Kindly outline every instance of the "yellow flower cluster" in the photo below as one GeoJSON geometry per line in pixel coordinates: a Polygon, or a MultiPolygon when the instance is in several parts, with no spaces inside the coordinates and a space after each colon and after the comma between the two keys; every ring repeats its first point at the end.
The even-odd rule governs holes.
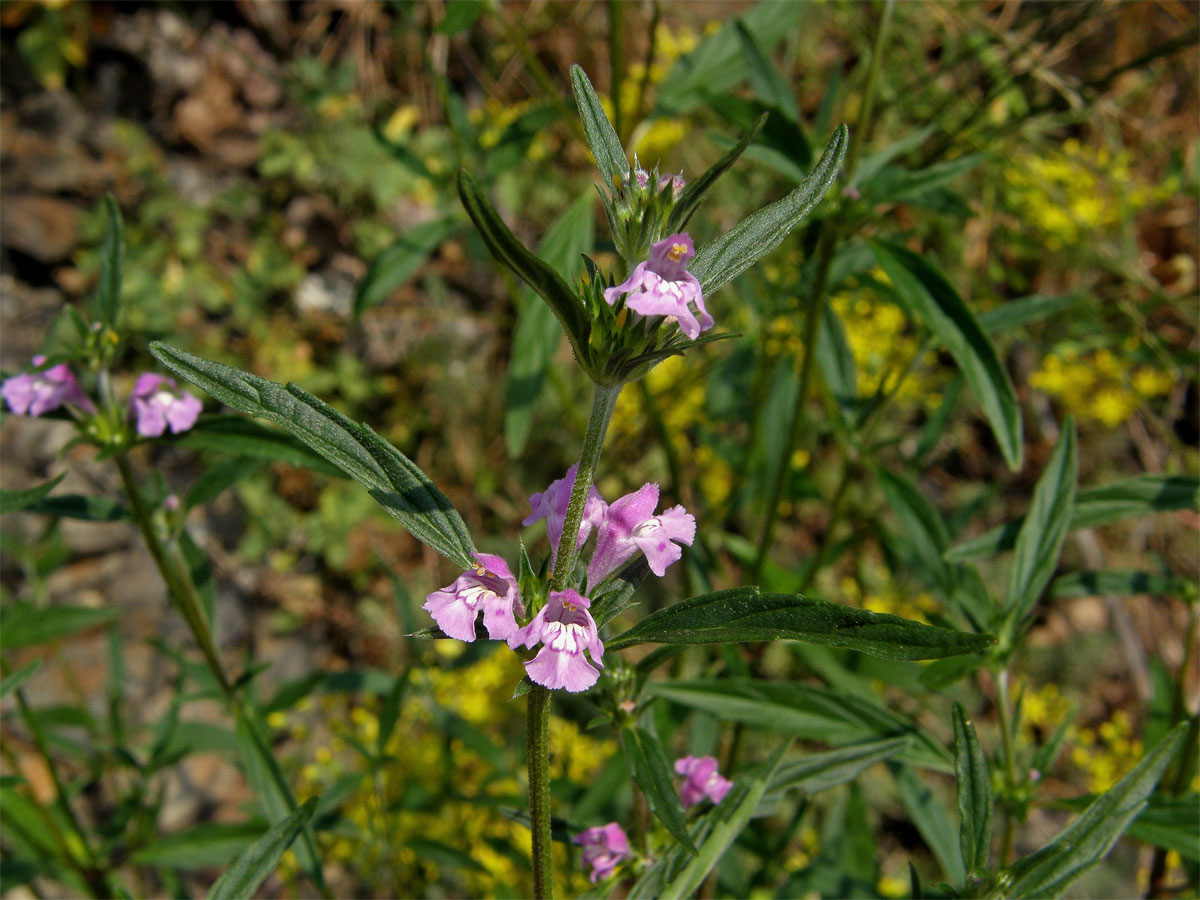
{"type": "Polygon", "coordinates": [[[1061,693],[1056,684],[1048,683],[1040,687],[1026,687],[1021,695],[1021,740],[1031,739],[1031,731],[1035,728],[1045,733],[1053,732],[1069,713],[1072,707],[1071,701],[1061,693]]]}
{"type": "Polygon", "coordinates": [[[1042,232],[1047,247],[1053,251],[1078,244],[1094,234],[1111,231],[1133,213],[1151,204],[1163,201],[1179,190],[1176,178],[1159,185],[1151,185],[1134,171],[1132,154],[1126,149],[1114,154],[1106,148],[1085,146],[1070,138],[1055,152],[1042,157],[1026,151],[1013,154],[1004,174],[1013,207],[1024,223],[1042,232]]]}
{"type": "MultiPolygon", "coordinates": [[[[384,749],[387,761],[372,778],[358,747],[373,749],[379,733],[379,700],[373,697],[356,700],[347,715],[344,699],[327,695],[321,699],[331,731],[301,769],[298,798],[323,794],[348,775],[365,774],[341,808],[351,827],[318,834],[322,858],[332,867],[341,866],[355,878],[375,881],[371,894],[392,890],[399,896],[427,896],[442,876],[438,861],[420,850],[434,842],[471,858],[480,868],[460,866],[443,886],[470,896],[484,896],[504,882],[520,895],[528,892],[528,865],[520,862],[529,845],[528,829],[493,810],[500,804],[520,805],[525,783],[507,768],[499,772],[480,752],[438,726],[444,711],[458,716],[499,749],[503,747],[523,706],[507,702],[523,671],[519,658],[509,652],[496,652],[469,666],[456,669],[424,669],[412,679],[394,732],[384,749]],[[418,798],[432,791],[437,802],[422,804],[418,798]]],[[[615,741],[601,741],[581,733],[574,723],[551,717],[552,776],[586,784],[616,753],[615,741]]],[[[308,727],[299,721],[311,702],[299,704],[293,714],[273,713],[267,724],[297,741],[311,742],[308,727]]],[[[567,871],[565,850],[555,848],[556,879],[567,885],[579,874],[567,871]]],[[[296,860],[289,854],[280,870],[285,879],[296,872],[296,860]]],[[[464,645],[446,643],[442,657],[459,656],[464,645]]]]}
{"type": "Polygon", "coordinates": [[[1089,791],[1098,794],[1108,790],[1140,760],[1143,754],[1143,742],[1134,736],[1132,724],[1127,713],[1123,709],[1113,712],[1112,718],[1095,729],[1086,728],[1074,729],[1072,736],[1074,746],[1071,752],[1071,761],[1085,771],[1089,791]]]}
{"type": "MultiPolygon", "coordinates": [[[[733,484],[733,472],[728,463],[703,442],[695,442],[687,437],[690,428],[705,419],[705,384],[702,371],[681,357],[670,357],[652,370],[646,377],[647,386],[655,397],[669,397],[671,402],[659,402],[659,408],[667,430],[672,436],[681,464],[698,487],[709,507],[717,506],[727,499],[733,484]]],[[[615,441],[632,442],[647,432],[646,418],[641,406],[640,392],[631,389],[623,391],[615,407],[610,426],[615,441]]]]}
{"type": "Polygon", "coordinates": [[[1083,352],[1071,346],[1045,356],[1038,370],[1030,376],[1030,385],[1055,397],[1067,409],[1083,419],[1094,420],[1109,428],[1115,428],[1129,419],[1145,400],[1170,393],[1176,382],[1170,373],[1148,365],[1132,366],[1118,360],[1110,349],[1083,352]]]}
{"type": "MultiPolygon", "coordinates": [[[[648,68],[644,62],[631,64],[619,87],[621,110],[628,115],[635,113],[643,81],[649,86],[657,85],[665,79],[674,60],[694,50],[701,39],[690,27],[684,26],[674,31],[665,24],[660,23],[655,30],[655,55],[648,68]]],[[[651,166],[661,156],[681,141],[689,131],[687,124],[680,118],[664,117],[642,122],[632,137],[632,149],[644,158],[651,166]]],[[[601,101],[610,119],[614,117],[614,110],[610,96],[602,95],[601,101]]],[[[712,34],[720,25],[713,20],[706,25],[704,35],[712,34]]]]}

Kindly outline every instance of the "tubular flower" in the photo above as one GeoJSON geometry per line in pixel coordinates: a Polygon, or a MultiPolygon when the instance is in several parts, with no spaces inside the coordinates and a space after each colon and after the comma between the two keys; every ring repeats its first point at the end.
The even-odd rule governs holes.
{"type": "Polygon", "coordinates": [[[139,376],[131,396],[130,412],[136,419],[136,430],[142,437],[160,437],[168,428],[176,434],[189,430],[194,426],[203,406],[200,400],[188,392],[179,390],[176,382],[172,379],[156,373],[147,372],[139,376]]]}
{"type": "Polygon", "coordinates": [[[669,565],[681,558],[682,552],[679,543],[691,545],[695,537],[696,525],[694,517],[679,504],[655,516],[654,511],[659,501],[659,485],[649,482],[637,491],[624,496],[609,506],[607,519],[598,534],[596,548],[588,567],[588,585],[596,585],[639,551],[644,552],[651,571],[661,577],[669,565]]]}
{"type": "MultiPolygon", "coordinates": [[[[578,467],[577,464],[571,466],[564,477],[551,483],[545,492],[532,494],[530,498],[531,514],[524,519],[522,524],[528,526],[543,518],[547,519],[547,535],[554,555],[556,555],[564,524],[566,514],[578,467]]],[[[604,523],[608,507],[593,485],[585,507],[576,549],[584,543],[594,527],[599,527],[604,523]]]]}
{"type": "Polygon", "coordinates": [[[594,685],[599,676],[598,670],[586,660],[584,652],[589,651],[595,665],[602,667],[603,644],[599,638],[596,625],[589,611],[590,601],[572,589],[551,593],[547,603],[526,626],[515,631],[508,638],[509,647],[515,648],[521,645],[531,648],[540,641],[543,645],[537,656],[524,664],[531,680],[550,689],[564,688],[570,692],[584,691],[594,685]]]}
{"type": "Polygon", "coordinates": [[[692,240],[687,233],[676,233],[651,246],[648,260],[638,264],[624,283],[604,290],[604,299],[611,307],[625,294],[625,303],[628,308],[644,316],[663,316],[675,321],[686,336],[693,340],[702,332],[712,327],[714,321],[705,308],[700,283],[685,267],[695,254],[692,240]]]}
{"type": "Polygon", "coordinates": [[[509,640],[518,627],[515,616],[520,610],[520,599],[517,582],[504,559],[496,555],[475,553],[476,566],[460,575],[451,585],[429,594],[423,606],[446,635],[467,642],[474,642],[477,613],[482,609],[484,625],[491,640],[509,640]]]}
{"type": "Polygon", "coordinates": [[[592,883],[607,878],[623,860],[630,858],[632,854],[626,833],[615,821],[604,826],[590,828],[575,836],[572,840],[583,847],[582,855],[584,864],[591,867],[590,879],[592,883]]]}
{"type": "MultiPolygon", "coordinates": [[[[83,392],[66,363],[61,363],[43,371],[20,374],[6,379],[0,387],[0,393],[12,411],[18,415],[38,416],[58,408],[64,403],[69,403],[89,413],[96,411],[93,405],[83,392]]],[[[33,366],[38,367],[45,363],[46,357],[42,355],[32,357],[33,366]]]]}
{"type": "Polygon", "coordinates": [[[700,757],[686,756],[675,761],[675,772],[684,776],[684,781],[680,788],[681,801],[685,807],[690,807],[703,801],[706,796],[715,804],[719,804],[731,788],[733,784],[717,772],[718,761],[713,756],[700,757]]]}

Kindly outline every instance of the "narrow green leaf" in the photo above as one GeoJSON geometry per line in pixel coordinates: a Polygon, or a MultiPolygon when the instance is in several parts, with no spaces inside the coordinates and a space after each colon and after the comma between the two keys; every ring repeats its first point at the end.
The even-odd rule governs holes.
{"type": "MultiPolygon", "coordinates": [[[[533,409],[543,390],[546,373],[561,340],[561,330],[551,308],[538,300],[532,291],[527,291],[518,315],[512,341],[505,395],[505,440],[509,458],[517,458],[524,449],[531,431],[533,409]]],[[[594,243],[594,194],[589,190],[583,194],[552,223],[538,247],[538,256],[570,281],[581,267],[581,255],[591,251],[594,243]]]]}
{"type": "Polygon", "coordinates": [[[87,629],[117,619],[121,610],[112,607],[96,608],[65,606],[52,606],[42,607],[27,603],[13,603],[0,608],[0,645],[7,651],[65,638],[87,629]]]}
{"type": "Polygon", "coordinates": [[[822,379],[832,395],[845,422],[853,422],[857,415],[858,400],[856,366],[853,353],[849,345],[841,319],[829,304],[823,304],[821,324],[816,347],[816,360],[821,372],[822,379]]]}
{"type": "Polygon", "coordinates": [[[1164,597],[1182,597],[1187,587],[1187,580],[1183,577],[1136,571],[1080,571],[1057,577],[1050,587],[1051,596],[1058,598],[1073,598],[1098,595],[1107,596],[1131,596],[1141,594],[1164,597]]]}
{"type": "Polygon", "coordinates": [[[853,780],[864,771],[877,763],[893,757],[911,748],[913,742],[909,736],[900,736],[836,749],[818,753],[807,753],[800,759],[782,763],[777,770],[756,812],[756,816],[768,815],[774,812],[787,793],[798,790],[810,796],[853,780]]]}
{"type": "MultiPolygon", "coordinates": [[[[1068,530],[1095,527],[1128,518],[1137,518],[1157,512],[1180,510],[1200,510],[1200,479],[1184,476],[1144,475],[1106,485],[1080,489],[1076,495],[1068,530]]],[[[1023,517],[992,529],[984,534],[956,545],[947,552],[946,559],[953,561],[984,557],[1012,550],[1025,521],[1023,517]]]]}
{"type": "Polygon", "coordinates": [[[1073,419],[1068,417],[1063,426],[1059,440],[1035,488],[1029,511],[1018,535],[1006,594],[1005,611],[1011,625],[1018,625],[1030,611],[1053,574],[1070,524],[1071,508],[1075,496],[1078,477],[1078,456],[1076,431],[1073,419]]]}
{"type": "MultiPolygon", "coordinates": [[[[274,824],[260,844],[273,834],[278,842],[284,834],[291,834],[279,850],[280,856],[299,834],[300,840],[295,851],[299,863],[318,889],[324,889],[324,875],[308,823],[316,804],[316,798],[310,798],[303,807],[299,808],[262,727],[251,713],[239,707],[236,711],[236,726],[235,737],[239,756],[250,784],[268,821],[274,824]],[[290,831],[297,821],[297,832],[290,831]],[[307,815],[298,816],[306,808],[307,815]]],[[[235,866],[255,851],[256,844],[243,855],[235,866]]],[[[214,885],[208,896],[225,896],[215,892],[218,885],[214,885]]],[[[263,877],[275,867],[273,861],[263,877]]]]}
{"type": "Polygon", "coordinates": [[[951,353],[979,401],[1009,467],[1014,470],[1020,467],[1023,454],[1021,417],[1012,383],[988,337],[958,293],[935,267],[923,258],[899,244],[871,241],[871,247],[879,264],[890,279],[897,294],[911,311],[937,336],[951,353]]]}
{"type": "Polygon", "coordinates": [[[956,702],[953,707],[953,724],[955,739],[955,768],[958,810],[960,818],[960,842],[963,866],[968,875],[987,868],[992,810],[991,784],[987,761],[980,745],[972,722],[968,719],[962,706],[956,702]]]}
{"type": "Polygon", "coordinates": [[[526,249],[505,225],[471,175],[462,169],[458,176],[458,187],[462,203],[494,258],[506,265],[540,295],[559,320],[578,358],[585,359],[590,325],[584,307],[572,289],[552,267],[526,249]]]}
{"type": "Polygon", "coordinates": [[[579,65],[571,65],[570,72],[573,92],[588,144],[598,167],[604,177],[605,187],[611,189],[614,184],[621,184],[630,177],[630,165],[615,129],[604,111],[602,104],[584,70],[579,65]]]}
{"type": "Polygon", "coordinates": [[[206,896],[211,900],[227,900],[252,897],[258,888],[275,869],[284,853],[303,831],[312,817],[317,805],[317,798],[310,799],[288,816],[274,825],[258,840],[243,852],[212,886],[206,896]]]}
{"type": "Polygon", "coordinates": [[[672,210],[664,230],[668,234],[682,231],[711,188],[722,174],[727,171],[761,132],[768,118],[769,113],[763,113],[754,124],[733,147],[699,177],[688,182],[682,194],[672,210]]]}
{"type": "Polygon", "coordinates": [[[821,157],[806,180],[781,200],[759,210],[719,237],[700,247],[689,269],[701,283],[705,295],[714,291],[734,278],[781,243],[788,233],[808,215],[821,200],[836,177],[846,152],[849,132],[843,124],[835,132],[821,157]]]}
{"type": "Polygon", "coordinates": [[[1197,811],[1200,807],[1200,794],[1193,792],[1177,797],[1156,794],[1151,797],[1147,806],[1130,827],[1128,833],[1135,838],[1169,850],[1174,850],[1187,860],[1200,861],[1200,831],[1197,827],[1197,811]]]}
{"type": "Polygon", "coordinates": [[[920,729],[912,722],[862,696],[796,682],[771,682],[736,677],[687,681],[650,682],[645,686],[648,693],[681,705],[709,713],[724,721],[740,722],[765,731],[785,733],[801,739],[819,741],[838,746],[902,737],[911,740],[911,747],[900,751],[897,758],[919,766],[945,772],[953,771],[951,759],[941,743],[920,729]]]}
{"type": "Polygon", "coordinates": [[[123,229],[120,211],[113,196],[109,194],[105,198],[106,228],[101,251],[101,271],[94,303],[95,320],[109,327],[115,327],[119,312],[124,248],[123,241],[123,229]]]}
{"type": "Polygon", "coordinates": [[[65,494],[44,498],[26,507],[23,511],[59,518],[64,518],[95,522],[112,522],[131,518],[128,509],[120,503],[106,497],[65,494]]]}
{"type": "Polygon", "coordinates": [[[760,593],[756,587],[730,589],[696,597],[656,611],[608,644],[614,650],[642,643],[690,644],[747,641],[796,640],[808,643],[853,649],[883,658],[910,660],[931,659],[983,651],[995,641],[990,635],[968,633],[920,624],[897,616],[875,613],[798,595],[760,593]]]}
{"type": "Polygon", "coordinates": [[[37,672],[43,662],[39,659],[35,659],[18,670],[0,680],[0,698],[6,696],[21,685],[37,672]]]}
{"type": "Polygon", "coordinates": [[[994,334],[1008,332],[1023,325],[1039,321],[1058,312],[1068,309],[1084,297],[1083,292],[1073,292],[1061,295],[1035,295],[1006,302],[1001,306],[982,313],[978,317],[980,325],[989,333],[994,334]]]}
{"type": "Polygon", "coordinates": [[[953,590],[954,576],[949,566],[943,559],[943,555],[949,544],[949,533],[939,513],[911,481],[880,466],[875,466],[874,471],[892,510],[900,521],[902,534],[915,551],[924,570],[947,592],[953,590]]]}
{"type": "Polygon", "coordinates": [[[625,609],[632,605],[631,598],[649,571],[649,567],[643,555],[639,554],[616,573],[604,580],[592,596],[590,611],[598,628],[602,628],[625,609]]]}
{"type": "MultiPolygon", "coordinates": [[[[750,820],[791,741],[789,738],[783,742],[764,766],[752,777],[744,776],[737,779],[726,797],[691,834],[699,848],[694,858],[670,881],[659,895],[664,900],[681,900],[694,894],[750,820]],[[703,841],[696,840],[704,832],[703,841]]],[[[637,896],[632,891],[630,897],[637,896]]]]}
{"type": "Polygon", "coordinates": [[[221,461],[207,469],[193,482],[184,498],[182,506],[186,510],[209,503],[244,477],[262,467],[264,460],[248,457],[234,456],[221,461]]]}
{"type": "Polygon", "coordinates": [[[437,33],[450,36],[455,35],[470,28],[487,7],[486,0],[450,0],[446,5],[444,16],[435,29],[437,33]]]}
{"type": "Polygon", "coordinates": [[[1044,848],[1013,863],[998,888],[998,893],[1014,898],[1059,896],[1083,873],[1104,858],[1118,839],[1143,810],[1163,773],[1175,757],[1185,738],[1188,723],[1180,723],[1126,775],[1109,791],[1095,799],[1079,817],[1044,848]]]}
{"type": "Polygon", "coordinates": [[[459,222],[452,218],[443,218],[415,226],[399,237],[394,243],[378,253],[372,261],[365,275],[356,287],[352,314],[357,318],[367,309],[380,304],[394,291],[405,283],[417,272],[430,256],[459,226],[459,222]]]}
{"type": "Polygon", "coordinates": [[[129,859],[136,865],[161,866],[173,869],[200,870],[226,866],[251,843],[264,835],[267,826],[261,820],[254,822],[226,823],[202,823],[172,834],[157,837],[132,853],[129,859]]]}
{"type": "Polygon", "coordinates": [[[284,429],[367,488],[369,493],[415,537],[466,569],[473,564],[474,546],[462,520],[449,501],[414,463],[364,425],[359,425],[293,384],[285,387],[250,374],[184,352],[156,341],[150,351],[171,371],[203,389],[232,408],[264,418],[284,429]]]}
{"type": "Polygon", "coordinates": [[[921,170],[911,170],[890,166],[882,168],[868,180],[860,180],[861,193],[872,202],[883,203],[917,202],[927,192],[945,185],[975,168],[989,157],[990,153],[976,153],[933,165],[921,170]]]}
{"type": "Polygon", "coordinates": [[[651,811],[679,843],[695,854],[696,849],[688,833],[683,809],[678,792],[673,782],[671,767],[661,743],[653,734],[637,727],[628,727],[623,730],[623,746],[625,758],[632,778],[640,787],[651,811]]]}
{"type": "Polygon", "coordinates": [[[735,20],[734,25],[748,71],[750,83],[755,95],[765,103],[775,107],[792,120],[796,119],[796,101],[789,83],[763,53],[752,34],[742,20],[735,20]]]}
{"type": "Polygon", "coordinates": [[[0,488],[0,515],[7,514],[23,510],[37,503],[47,496],[66,476],[65,472],[53,479],[40,485],[22,490],[10,490],[0,488]]]}
{"type": "Polygon", "coordinates": [[[222,454],[282,462],[341,478],[347,477],[343,471],[290,435],[241,416],[219,414],[202,416],[193,428],[174,440],[177,445],[191,449],[216,451],[222,454]]]}
{"type": "Polygon", "coordinates": [[[910,766],[892,765],[893,775],[901,801],[921,835],[941,865],[948,879],[955,884],[962,884],[966,878],[959,846],[959,836],[944,806],[934,795],[927,781],[920,780],[910,766]]]}

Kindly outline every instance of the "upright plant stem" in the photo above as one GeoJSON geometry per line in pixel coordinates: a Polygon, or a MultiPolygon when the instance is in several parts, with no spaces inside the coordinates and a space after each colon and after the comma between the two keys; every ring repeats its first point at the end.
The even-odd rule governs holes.
{"type": "MultiPolygon", "coordinates": [[[[750,579],[755,584],[759,580],[773,541],[786,473],[797,441],[806,420],[807,402],[813,369],[822,311],[824,307],[829,271],[839,240],[838,227],[840,223],[836,216],[823,227],[818,247],[813,282],[806,304],[803,354],[796,404],[789,423],[787,440],[781,462],[769,488],[764,520],[750,579]]],[[[843,171],[846,180],[851,183],[871,130],[873,107],[882,57],[894,10],[894,0],[885,0],[872,51],[861,107],[843,171]]]]}
{"type": "MultiPolygon", "coordinates": [[[[1004,778],[1009,794],[1015,789],[1018,779],[1014,745],[1013,725],[1009,692],[1009,672],[1006,666],[998,675],[995,688],[998,722],[1001,733],[1004,768],[1004,778]]],[[[1016,825],[1016,817],[1013,809],[1007,809],[1000,855],[1000,866],[1006,866],[1012,849],[1016,825]]]]}
{"type": "MultiPolygon", "coordinates": [[[[532,842],[532,862],[535,899],[546,900],[552,897],[549,772],[549,736],[550,690],[536,683],[527,694],[527,768],[529,784],[529,808],[532,842]]],[[[612,413],[622,385],[596,385],[591,409],[550,583],[550,591],[561,591],[567,587],[574,569],[577,552],[577,537],[612,413]]]]}

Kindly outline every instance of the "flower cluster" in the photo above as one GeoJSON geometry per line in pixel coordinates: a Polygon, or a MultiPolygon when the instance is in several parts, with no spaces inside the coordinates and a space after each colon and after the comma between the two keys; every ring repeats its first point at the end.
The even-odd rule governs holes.
{"type": "MultiPolygon", "coordinates": [[[[627,836],[618,823],[612,821],[606,825],[587,829],[573,838],[574,842],[581,845],[584,864],[591,867],[590,879],[593,884],[610,876],[621,862],[633,856],[627,836]]],[[[681,801],[685,807],[691,807],[703,802],[706,797],[718,805],[731,788],[733,784],[718,773],[716,757],[685,756],[676,761],[674,770],[685,778],[679,789],[681,801]]]]}
{"type": "MultiPolygon", "coordinates": [[[[68,404],[90,415],[95,415],[96,409],[65,362],[43,369],[47,357],[39,355],[32,357],[33,371],[19,374],[5,380],[0,386],[0,394],[11,410],[18,415],[37,417],[68,404]]],[[[180,390],[173,379],[148,371],[138,377],[131,395],[128,416],[134,419],[137,433],[143,437],[159,437],[169,428],[172,433],[181,433],[193,428],[202,409],[202,402],[190,393],[180,390]]]]}
{"type": "MultiPolygon", "coordinates": [[[[542,647],[525,665],[529,679],[548,688],[579,692],[592,687],[598,678],[604,649],[590,611],[591,599],[573,588],[551,592],[539,610],[525,609],[518,582],[502,557],[476,553],[476,565],[446,587],[428,594],[424,607],[447,636],[467,642],[476,640],[476,620],[481,611],[489,639],[506,641],[512,649],[542,647]]],[[[639,552],[643,553],[652,572],[660,576],[683,554],[679,544],[691,545],[695,536],[696,520],[679,505],[655,515],[659,500],[659,485],[648,484],[608,505],[592,487],[576,542],[578,550],[595,530],[595,549],[586,571],[589,592],[639,552]]],[[[556,555],[577,470],[574,465],[564,477],[530,498],[531,514],[523,521],[526,526],[545,518],[548,538],[556,555]]]]}
{"type": "Polygon", "coordinates": [[[675,322],[688,338],[694,340],[704,331],[712,327],[714,320],[705,307],[700,283],[687,269],[687,263],[696,255],[692,239],[687,233],[676,233],[651,246],[648,260],[638,264],[625,282],[604,290],[605,301],[612,307],[623,297],[627,308],[645,317],[662,316],[675,322]]]}

